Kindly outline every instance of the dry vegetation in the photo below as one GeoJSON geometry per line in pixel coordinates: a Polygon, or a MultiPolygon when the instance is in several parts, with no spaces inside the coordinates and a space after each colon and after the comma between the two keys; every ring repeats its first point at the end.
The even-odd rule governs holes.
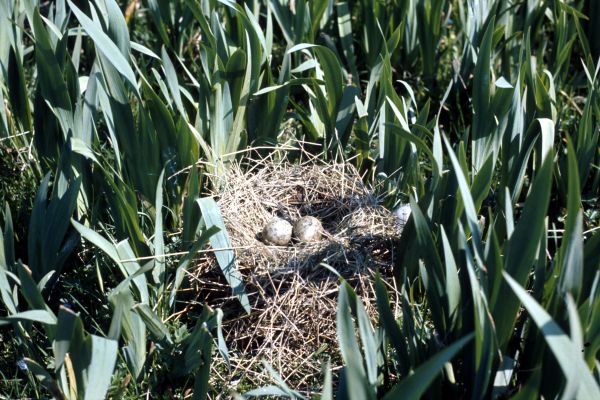
{"type": "Polygon", "coordinates": [[[223,330],[230,352],[231,371],[227,371],[222,360],[214,365],[213,384],[235,389],[240,385],[253,387],[268,383],[270,378],[263,370],[261,360],[269,362],[290,385],[308,394],[320,390],[323,361],[329,357],[339,360],[335,324],[340,275],[354,288],[375,323],[376,317],[375,297],[373,276],[379,272],[394,292],[391,274],[395,259],[394,248],[406,221],[401,221],[381,205],[374,193],[365,185],[355,168],[349,163],[326,163],[305,154],[306,161],[293,164],[276,159],[274,154],[264,158],[246,160],[233,166],[213,185],[221,189],[215,193],[236,255],[237,266],[243,275],[252,308],[250,315],[245,314],[218,269],[214,257],[202,258],[191,273],[191,280],[199,295],[193,301],[221,308],[225,314],[223,330]],[[275,216],[291,221],[306,215],[317,217],[323,224],[325,233],[320,241],[313,243],[292,242],[289,246],[268,246],[259,238],[262,227],[275,216]]]}

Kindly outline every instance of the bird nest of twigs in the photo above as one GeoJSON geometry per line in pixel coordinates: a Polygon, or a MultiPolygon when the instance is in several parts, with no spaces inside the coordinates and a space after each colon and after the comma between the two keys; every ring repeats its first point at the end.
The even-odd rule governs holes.
{"type": "Polygon", "coordinates": [[[294,164],[269,158],[251,159],[231,166],[213,185],[220,189],[214,194],[223,217],[236,257],[237,268],[243,275],[252,310],[249,315],[243,310],[223,276],[213,255],[201,258],[192,272],[191,281],[198,302],[223,309],[223,333],[229,350],[230,368],[223,361],[215,360],[212,376],[214,385],[225,393],[229,390],[243,390],[272,382],[262,366],[263,360],[271,364],[291,387],[307,394],[320,390],[322,362],[329,358],[340,368],[336,334],[336,313],[340,276],[351,285],[363,302],[368,313],[375,318],[374,276],[378,271],[393,293],[392,266],[395,258],[394,249],[402,231],[403,223],[381,204],[373,193],[363,182],[356,169],[350,163],[326,163],[314,159],[294,164]],[[273,246],[262,242],[260,233],[264,226],[276,216],[292,222],[302,216],[314,216],[322,222],[324,233],[319,241],[311,243],[292,242],[287,246],[273,246]]]}

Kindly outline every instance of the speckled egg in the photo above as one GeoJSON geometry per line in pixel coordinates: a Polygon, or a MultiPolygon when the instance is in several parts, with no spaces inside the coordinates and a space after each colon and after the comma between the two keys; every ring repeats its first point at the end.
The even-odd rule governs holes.
{"type": "Polygon", "coordinates": [[[312,242],[320,240],[321,236],[323,232],[323,228],[321,222],[317,218],[310,216],[306,216],[297,220],[294,225],[293,230],[293,234],[296,239],[301,242],[312,242]]]}
{"type": "Polygon", "coordinates": [[[290,242],[292,234],[293,229],[291,224],[287,221],[283,219],[279,218],[275,218],[266,224],[262,231],[262,238],[266,243],[281,246],[286,246],[290,242]]]}

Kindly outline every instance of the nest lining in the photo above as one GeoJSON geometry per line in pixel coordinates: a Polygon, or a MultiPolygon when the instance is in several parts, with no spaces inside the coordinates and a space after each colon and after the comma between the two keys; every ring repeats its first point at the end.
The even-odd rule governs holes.
{"type": "Polygon", "coordinates": [[[343,277],[356,291],[371,316],[375,316],[374,274],[379,271],[391,292],[395,292],[390,272],[394,261],[394,245],[399,239],[404,222],[380,205],[376,197],[363,183],[356,169],[351,164],[327,164],[313,160],[297,165],[275,161],[271,157],[261,160],[250,160],[244,165],[233,165],[215,187],[222,188],[215,194],[236,255],[236,264],[244,278],[252,309],[250,316],[244,313],[221,274],[214,257],[200,259],[192,277],[198,301],[224,310],[223,330],[230,354],[231,371],[218,363],[214,368],[214,382],[227,382],[225,389],[235,389],[241,381],[256,387],[272,380],[263,372],[261,360],[269,362],[290,386],[307,394],[320,390],[322,361],[330,356],[334,362],[338,357],[336,331],[336,317],[339,276],[343,277]],[[265,224],[275,217],[285,218],[292,224],[297,218],[308,215],[319,218],[325,230],[322,240],[312,243],[293,242],[288,246],[272,246],[261,242],[260,233],[265,224]]]}

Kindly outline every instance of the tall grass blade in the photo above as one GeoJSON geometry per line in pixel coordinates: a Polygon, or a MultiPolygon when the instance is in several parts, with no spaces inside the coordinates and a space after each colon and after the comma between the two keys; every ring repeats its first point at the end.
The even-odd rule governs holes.
{"type": "Polygon", "coordinates": [[[230,241],[221,213],[217,204],[212,197],[204,197],[197,200],[206,227],[210,228],[214,226],[221,230],[210,237],[210,243],[215,252],[215,256],[220,267],[227,281],[233,290],[233,294],[237,297],[245,311],[249,314],[251,310],[249,299],[245,291],[245,287],[242,276],[237,268],[235,260],[235,254],[230,241]]]}
{"type": "Polygon", "coordinates": [[[521,285],[506,272],[503,274],[506,281],[515,294],[523,304],[531,317],[542,333],[547,343],[557,360],[564,374],[568,381],[575,379],[579,382],[579,387],[577,394],[577,399],[591,399],[600,397],[600,388],[594,378],[581,355],[581,349],[575,347],[571,338],[565,333],[540,304],[535,301],[521,286],[521,285]]]}
{"type": "Polygon", "coordinates": [[[70,0],[67,0],[71,9],[83,28],[94,42],[98,49],[114,67],[126,80],[130,85],[131,89],[139,96],[137,81],[128,60],[124,56],[119,48],[103,31],[98,21],[93,21],[88,17],[70,0]]]}
{"type": "Polygon", "coordinates": [[[344,370],[346,387],[347,392],[358,398],[369,399],[375,398],[368,381],[362,361],[362,358],[356,338],[355,330],[350,309],[354,308],[350,302],[350,296],[348,292],[352,290],[343,282],[339,291],[338,300],[337,325],[338,339],[342,356],[345,366],[344,370]]]}
{"type": "Polygon", "coordinates": [[[455,342],[433,356],[415,370],[413,374],[403,380],[391,388],[382,399],[389,400],[400,398],[407,399],[420,399],[423,394],[427,391],[429,385],[441,371],[445,363],[451,360],[462,348],[468,342],[473,339],[474,334],[472,333],[455,342]]]}
{"type": "MultiPolygon", "coordinates": [[[[524,285],[536,257],[539,243],[531,238],[540,238],[545,227],[544,222],[550,198],[553,161],[553,153],[552,149],[546,157],[540,170],[534,181],[529,195],[526,201],[524,210],[508,243],[505,253],[505,272],[510,275],[520,284],[524,285]]],[[[504,348],[511,337],[512,330],[517,314],[519,305],[517,299],[511,295],[509,287],[505,283],[500,287],[499,297],[504,301],[496,303],[493,312],[500,348],[504,348]]]]}

